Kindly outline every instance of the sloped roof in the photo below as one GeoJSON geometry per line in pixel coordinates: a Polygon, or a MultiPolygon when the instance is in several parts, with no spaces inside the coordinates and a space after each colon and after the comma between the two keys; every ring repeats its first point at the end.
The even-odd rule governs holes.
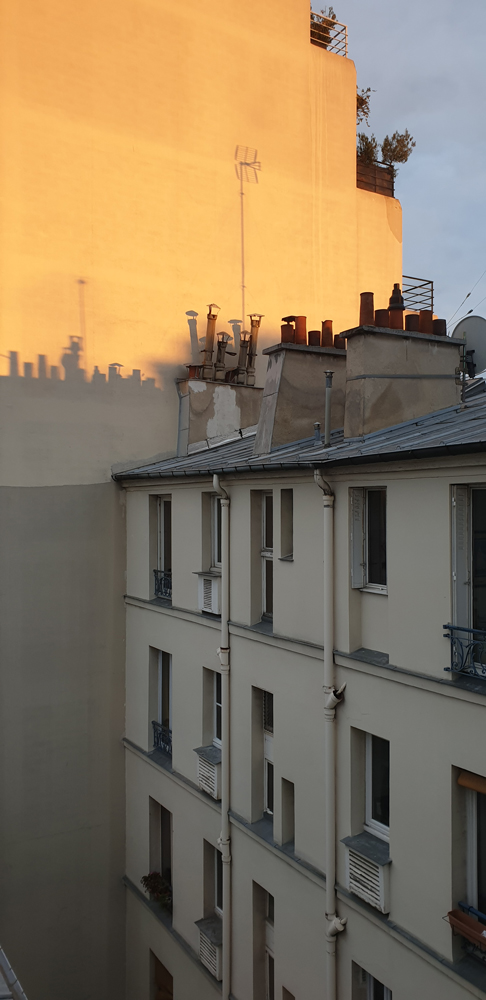
{"type": "Polygon", "coordinates": [[[331,433],[331,447],[316,446],[313,438],[299,441],[273,449],[268,455],[253,456],[254,434],[235,439],[195,454],[142,466],[118,474],[113,477],[120,481],[151,478],[169,478],[229,472],[252,472],[290,468],[310,468],[418,457],[424,457],[445,453],[456,454],[486,450],[486,395],[482,395],[455,406],[356,438],[344,439],[342,430],[331,433]]]}

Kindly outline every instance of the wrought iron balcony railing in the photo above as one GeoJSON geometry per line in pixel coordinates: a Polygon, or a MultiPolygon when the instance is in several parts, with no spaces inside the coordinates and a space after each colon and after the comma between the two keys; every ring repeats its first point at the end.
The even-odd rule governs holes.
{"type": "Polygon", "coordinates": [[[162,750],[167,754],[172,755],[172,730],[156,721],[152,721],[153,733],[153,748],[162,750]]]}
{"type": "Polygon", "coordinates": [[[406,309],[419,311],[422,310],[434,310],[434,292],[433,281],[409,276],[402,275],[402,292],[406,309]]]}
{"type": "Polygon", "coordinates": [[[170,570],[154,570],[155,584],[155,597],[171,600],[172,596],[172,579],[170,570]]]}
{"type": "Polygon", "coordinates": [[[317,13],[311,9],[310,18],[310,39],[312,43],[326,49],[331,52],[347,57],[347,26],[327,16],[323,13],[317,13]]]}
{"type": "Polygon", "coordinates": [[[486,631],[447,624],[442,627],[448,630],[443,636],[450,639],[451,659],[451,666],[444,669],[451,672],[486,678],[486,631]]]}

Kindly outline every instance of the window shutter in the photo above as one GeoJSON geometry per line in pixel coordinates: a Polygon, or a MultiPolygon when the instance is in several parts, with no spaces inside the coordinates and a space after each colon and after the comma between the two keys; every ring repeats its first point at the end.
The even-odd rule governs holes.
{"type": "Polygon", "coordinates": [[[359,588],[363,587],[365,582],[364,563],[364,521],[365,499],[365,492],[364,488],[352,488],[350,492],[351,494],[351,582],[352,588],[359,588]]]}
{"type": "Polygon", "coordinates": [[[452,625],[470,627],[471,616],[470,599],[470,530],[469,521],[470,517],[469,490],[467,486],[452,486],[452,625]]]}

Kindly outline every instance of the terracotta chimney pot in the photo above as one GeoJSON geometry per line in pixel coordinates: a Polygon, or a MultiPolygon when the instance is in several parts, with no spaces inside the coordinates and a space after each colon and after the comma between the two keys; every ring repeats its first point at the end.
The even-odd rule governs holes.
{"type": "Polygon", "coordinates": [[[322,322],[321,346],[326,347],[333,347],[333,321],[328,319],[322,322]]]}
{"type": "Polygon", "coordinates": [[[359,326],[368,325],[374,326],[374,292],[362,292],[360,295],[360,309],[359,326]]]}

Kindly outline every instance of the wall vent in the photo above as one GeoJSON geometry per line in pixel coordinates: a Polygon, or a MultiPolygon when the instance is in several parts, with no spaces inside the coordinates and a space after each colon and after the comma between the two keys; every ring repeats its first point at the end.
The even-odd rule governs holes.
{"type": "Polygon", "coordinates": [[[389,912],[389,865],[381,865],[348,848],[348,889],[384,914],[389,912]]]}
{"type": "Polygon", "coordinates": [[[213,764],[198,754],[198,784],[201,789],[215,799],[220,799],[220,771],[221,767],[220,763],[213,764]]]}
{"type": "Polygon", "coordinates": [[[213,614],[220,615],[220,577],[210,575],[206,576],[202,575],[199,578],[199,610],[213,614]]]}
{"type": "Polygon", "coordinates": [[[219,982],[222,978],[222,946],[212,943],[208,937],[200,929],[199,957],[202,963],[219,982]]]}

